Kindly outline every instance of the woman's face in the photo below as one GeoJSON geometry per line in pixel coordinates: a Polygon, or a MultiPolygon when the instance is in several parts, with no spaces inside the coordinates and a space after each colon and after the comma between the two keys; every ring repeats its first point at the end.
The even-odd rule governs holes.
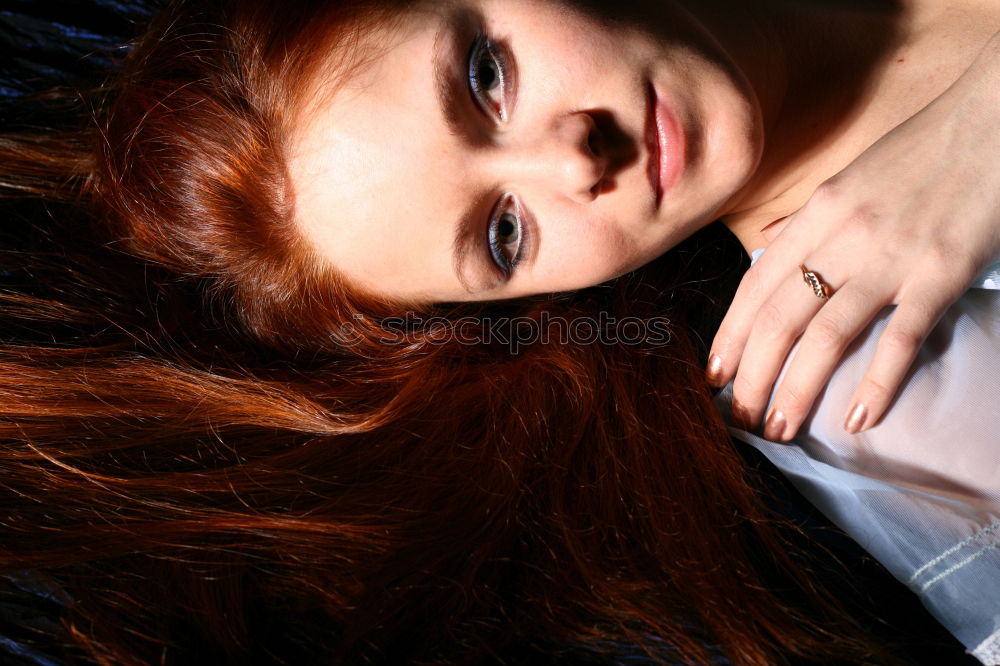
{"type": "Polygon", "coordinates": [[[654,2],[643,27],[613,22],[553,0],[458,0],[434,3],[406,15],[382,35],[369,35],[377,45],[371,60],[340,81],[318,81],[296,127],[290,164],[297,222],[320,257],[363,289],[389,298],[423,302],[489,300],[581,288],[610,279],[650,261],[717,216],[754,171],[762,149],[758,103],[738,68],[694,16],[666,1],[654,2]]]}

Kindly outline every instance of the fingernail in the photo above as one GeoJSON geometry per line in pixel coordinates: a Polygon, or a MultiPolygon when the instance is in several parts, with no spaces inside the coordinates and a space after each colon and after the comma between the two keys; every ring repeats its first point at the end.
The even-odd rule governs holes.
{"type": "Polygon", "coordinates": [[[845,422],[845,430],[850,434],[857,434],[863,427],[868,411],[866,406],[862,403],[857,403],[850,411],[848,417],[845,422]]]}
{"type": "Polygon", "coordinates": [[[782,411],[778,410],[773,410],[768,416],[765,423],[764,434],[765,438],[774,441],[783,441],[787,422],[786,418],[782,411]]]}
{"type": "Polygon", "coordinates": [[[713,386],[717,386],[721,383],[722,369],[722,358],[715,354],[711,354],[709,359],[706,372],[706,378],[709,384],[713,386]]]}
{"type": "Polygon", "coordinates": [[[742,403],[737,400],[733,400],[731,408],[732,419],[735,426],[748,431],[753,429],[753,425],[751,421],[752,416],[750,412],[742,403]]]}

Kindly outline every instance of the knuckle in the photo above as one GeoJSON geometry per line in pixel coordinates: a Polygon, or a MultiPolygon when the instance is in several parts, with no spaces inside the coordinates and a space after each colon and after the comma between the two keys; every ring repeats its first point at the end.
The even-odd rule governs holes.
{"type": "Polygon", "coordinates": [[[859,246],[868,248],[869,254],[874,253],[885,261],[887,249],[892,252],[891,248],[900,247],[907,247],[909,239],[902,237],[894,237],[895,231],[893,226],[886,223],[886,211],[883,203],[866,201],[864,202],[854,202],[850,208],[844,211],[840,219],[840,234],[850,235],[859,246]],[[888,233],[889,238],[888,243],[885,239],[888,233]]]}
{"type": "Polygon", "coordinates": [[[923,338],[922,334],[909,329],[897,328],[884,331],[879,343],[887,352],[899,355],[912,355],[918,349],[922,342],[923,338]]]}
{"type": "Polygon", "coordinates": [[[876,231],[885,230],[883,222],[886,212],[884,204],[870,199],[859,199],[854,195],[851,187],[838,175],[822,183],[815,191],[807,203],[807,207],[812,214],[836,220],[840,234],[848,233],[869,239],[876,231]]]}
{"type": "Polygon", "coordinates": [[[776,402],[782,406],[782,408],[788,416],[792,416],[798,419],[806,414],[812,405],[812,396],[801,387],[794,386],[783,386],[781,389],[781,394],[776,402]]]}
{"type": "Polygon", "coordinates": [[[716,355],[723,356],[730,350],[733,344],[733,339],[728,330],[720,329],[716,334],[712,341],[710,355],[716,355]]]}
{"type": "Polygon", "coordinates": [[[892,392],[890,387],[870,377],[865,379],[861,387],[861,391],[867,400],[870,406],[881,404],[888,401],[892,392]]]}
{"type": "Polygon", "coordinates": [[[734,381],[733,388],[733,397],[748,408],[755,409],[762,401],[762,392],[760,388],[760,384],[754,380],[749,379],[745,374],[738,374],[734,381]]]}
{"type": "Polygon", "coordinates": [[[923,297],[912,299],[907,302],[907,306],[914,318],[906,328],[911,331],[912,335],[922,342],[924,334],[916,327],[920,325],[926,326],[929,331],[932,322],[937,320],[940,314],[940,306],[929,297],[923,296],[923,297]]]}
{"type": "Polygon", "coordinates": [[[848,215],[846,215],[844,223],[850,228],[865,230],[878,226],[882,215],[878,207],[871,203],[859,203],[853,207],[848,215]]]}
{"type": "Polygon", "coordinates": [[[951,239],[943,238],[936,238],[929,246],[925,260],[928,268],[932,271],[948,275],[963,274],[971,274],[975,271],[973,258],[966,252],[964,244],[951,239]]]}
{"type": "Polygon", "coordinates": [[[856,188],[846,181],[842,175],[838,174],[826,180],[817,187],[807,203],[811,207],[820,208],[832,212],[838,212],[845,218],[854,218],[858,221],[867,221],[878,217],[880,208],[875,200],[859,198],[856,193],[856,188]]]}
{"type": "Polygon", "coordinates": [[[763,278],[762,274],[761,263],[757,262],[747,270],[741,280],[740,289],[752,298],[758,296],[763,288],[763,278]]]}
{"type": "Polygon", "coordinates": [[[840,349],[844,345],[846,337],[844,322],[832,315],[818,316],[807,329],[805,340],[811,345],[823,349],[840,349]]]}
{"type": "Polygon", "coordinates": [[[821,183],[816,189],[810,198],[808,204],[812,207],[817,207],[827,209],[836,209],[840,208],[844,193],[844,186],[840,177],[834,176],[821,183]]]}
{"type": "Polygon", "coordinates": [[[789,324],[786,316],[780,307],[775,303],[769,301],[762,306],[759,311],[754,326],[755,331],[770,340],[787,336],[789,324]]]}

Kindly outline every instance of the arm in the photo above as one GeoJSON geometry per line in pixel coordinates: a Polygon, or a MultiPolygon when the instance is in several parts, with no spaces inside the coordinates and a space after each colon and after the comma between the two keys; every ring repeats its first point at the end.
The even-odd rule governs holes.
{"type": "Polygon", "coordinates": [[[775,393],[764,432],[768,439],[786,440],[794,436],[847,347],[885,305],[898,305],[878,344],[877,352],[846,409],[844,427],[854,433],[877,424],[899,387],[924,339],[945,310],[1000,251],[1000,32],[991,39],[968,70],[939,98],[874,144],[843,171],[822,185],[804,207],[770,231],[773,243],[745,277],[713,343],[708,379],[719,386],[734,381],[734,418],[753,428],[760,422],[771,391],[793,343],[801,336],[800,347],[775,393]],[[819,272],[836,291],[828,301],[815,300],[810,311],[799,312],[790,307],[805,288],[798,266],[802,263],[819,272]]]}

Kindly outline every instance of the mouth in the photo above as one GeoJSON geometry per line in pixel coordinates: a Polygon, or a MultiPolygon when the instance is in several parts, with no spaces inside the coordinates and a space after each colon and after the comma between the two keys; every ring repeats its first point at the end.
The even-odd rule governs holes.
{"type": "Polygon", "coordinates": [[[654,86],[650,82],[648,86],[647,117],[645,132],[646,144],[649,154],[647,172],[657,209],[664,195],[676,181],[683,169],[685,153],[685,138],[677,119],[671,109],[657,94],[654,86]]]}

